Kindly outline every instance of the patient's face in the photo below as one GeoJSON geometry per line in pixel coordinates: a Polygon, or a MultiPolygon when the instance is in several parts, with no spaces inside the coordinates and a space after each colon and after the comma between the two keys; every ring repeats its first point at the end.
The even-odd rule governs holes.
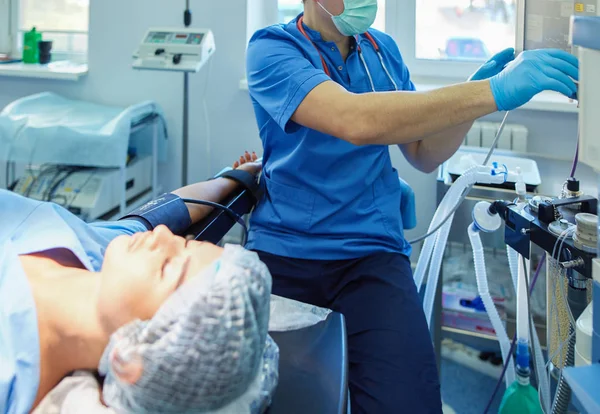
{"type": "Polygon", "coordinates": [[[138,233],[132,236],[122,236],[117,238],[108,246],[103,263],[98,303],[98,309],[103,327],[111,333],[120,327],[136,319],[146,320],[151,319],[167,298],[188,279],[197,275],[221,256],[223,249],[213,244],[186,240],[173,234],[164,226],[159,226],[153,232],[138,233]]]}

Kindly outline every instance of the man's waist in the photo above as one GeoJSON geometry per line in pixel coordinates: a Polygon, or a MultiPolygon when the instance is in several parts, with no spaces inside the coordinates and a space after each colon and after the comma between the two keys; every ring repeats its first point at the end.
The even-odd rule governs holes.
{"type": "Polygon", "coordinates": [[[324,260],[342,260],[353,259],[370,255],[379,252],[387,252],[398,253],[410,256],[411,248],[404,238],[395,239],[383,231],[380,237],[367,236],[358,234],[322,234],[282,231],[255,224],[251,226],[248,242],[246,248],[253,250],[258,250],[285,257],[301,259],[324,260]]]}

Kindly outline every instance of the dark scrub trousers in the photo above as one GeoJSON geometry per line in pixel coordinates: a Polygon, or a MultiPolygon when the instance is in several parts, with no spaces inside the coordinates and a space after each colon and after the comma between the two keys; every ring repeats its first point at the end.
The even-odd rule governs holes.
{"type": "MultiPolygon", "coordinates": [[[[295,18],[290,24],[272,26],[257,32],[250,41],[247,56],[247,74],[249,89],[263,146],[263,196],[252,216],[247,248],[257,251],[273,275],[275,294],[335,310],[345,315],[349,337],[351,406],[353,414],[422,413],[441,413],[441,396],[433,349],[422,308],[411,273],[409,259],[412,249],[405,239],[401,211],[403,196],[397,172],[392,166],[388,147],[380,145],[356,146],[346,141],[296,124],[291,118],[305,98],[316,86],[332,80],[351,92],[358,94],[372,92],[371,84],[357,51],[359,45],[371,74],[376,91],[393,91],[395,86],[386,73],[372,44],[362,35],[352,41],[350,54],[344,62],[334,42],[325,42],[318,33],[304,25],[309,40],[300,32],[295,18]],[[332,76],[326,76],[318,50],[322,55],[332,76]]],[[[415,91],[408,70],[394,41],[387,35],[376,30],[369,30],[398,89],[415,91]]]]}
{"type": "Polygon", "coordinates": [[[358,259],[332,261],[291,259],[258,251],[261,260],[269,267],[273,277],[273,294],[331,309],[344,315],[346,319],[349,345],[350,391],[352,413],[370,414],[385,413],[441,413],[440,387],[433,347],[420,300],[413,280],[409,261],[404,255],[384,252],[358,259]]]}

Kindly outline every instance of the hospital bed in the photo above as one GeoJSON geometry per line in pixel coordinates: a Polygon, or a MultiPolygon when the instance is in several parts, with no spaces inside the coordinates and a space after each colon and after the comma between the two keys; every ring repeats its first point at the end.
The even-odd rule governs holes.
{"type": "Polygon", "coordinates": [[[88,222],[117,218],[157,197],[159,193],[158,178],[158,163],[166,160],[168,136],[163,111],[155,102],[147,101],[123,108],[70,99],[56,94],[46,92],[18,99],[5,107],[0,113],[0,161],[6,161],[6,186],[16,192],[41,201],[55,201],[88,222]],[[15,163],[28,167],[22,177],[16,177],[15,163]]]}
{"type": "MultiPolygon", "coordinates": [[[[345,414],[349,412],[348,395],[348,354],[346,329],[343,315],[334,312],[330,314],[326,320],[316,325],[295,331],[285,332],[270,332],[271,336],[280,348],[279,375],[279,382],[268,414],[301,414],[312,413],[345,414]]],[[[193,234],[197,239],[217,244],[236,223],[229,214],[222,210],[214,210],[211,214],[198,224],[189,228],[189,234],[193,234]]],[[[240,216],[250,213],[255,204],[255,199],[250,190],[241,187],[222,203],[240,216]]]]}

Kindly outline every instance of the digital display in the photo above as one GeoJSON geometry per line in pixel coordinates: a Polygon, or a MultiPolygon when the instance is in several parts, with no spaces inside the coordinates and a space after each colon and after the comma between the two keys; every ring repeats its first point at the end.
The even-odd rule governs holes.
{"type": "Polygon", "coordinates": [[[169,33],[163,32],[150,32],[146,41],[148,43],[164,43],[167,39],[169,35],[169,33]]]}
{"type": "Polygon", "coordinates": [[[188,39],[187,44],[193,45],[197,45],[201,44],[202,41],[204,36],[202,35],[204,34],[191,34],[188,39]]]}
{"type": "Polygon", "coordinates": [[[204,34],[200,33],[185,33],[163,32],[150,32],[147,37],[145,43],[164,44],[194,45],[199,45],[203,42],[204,34]]]}

